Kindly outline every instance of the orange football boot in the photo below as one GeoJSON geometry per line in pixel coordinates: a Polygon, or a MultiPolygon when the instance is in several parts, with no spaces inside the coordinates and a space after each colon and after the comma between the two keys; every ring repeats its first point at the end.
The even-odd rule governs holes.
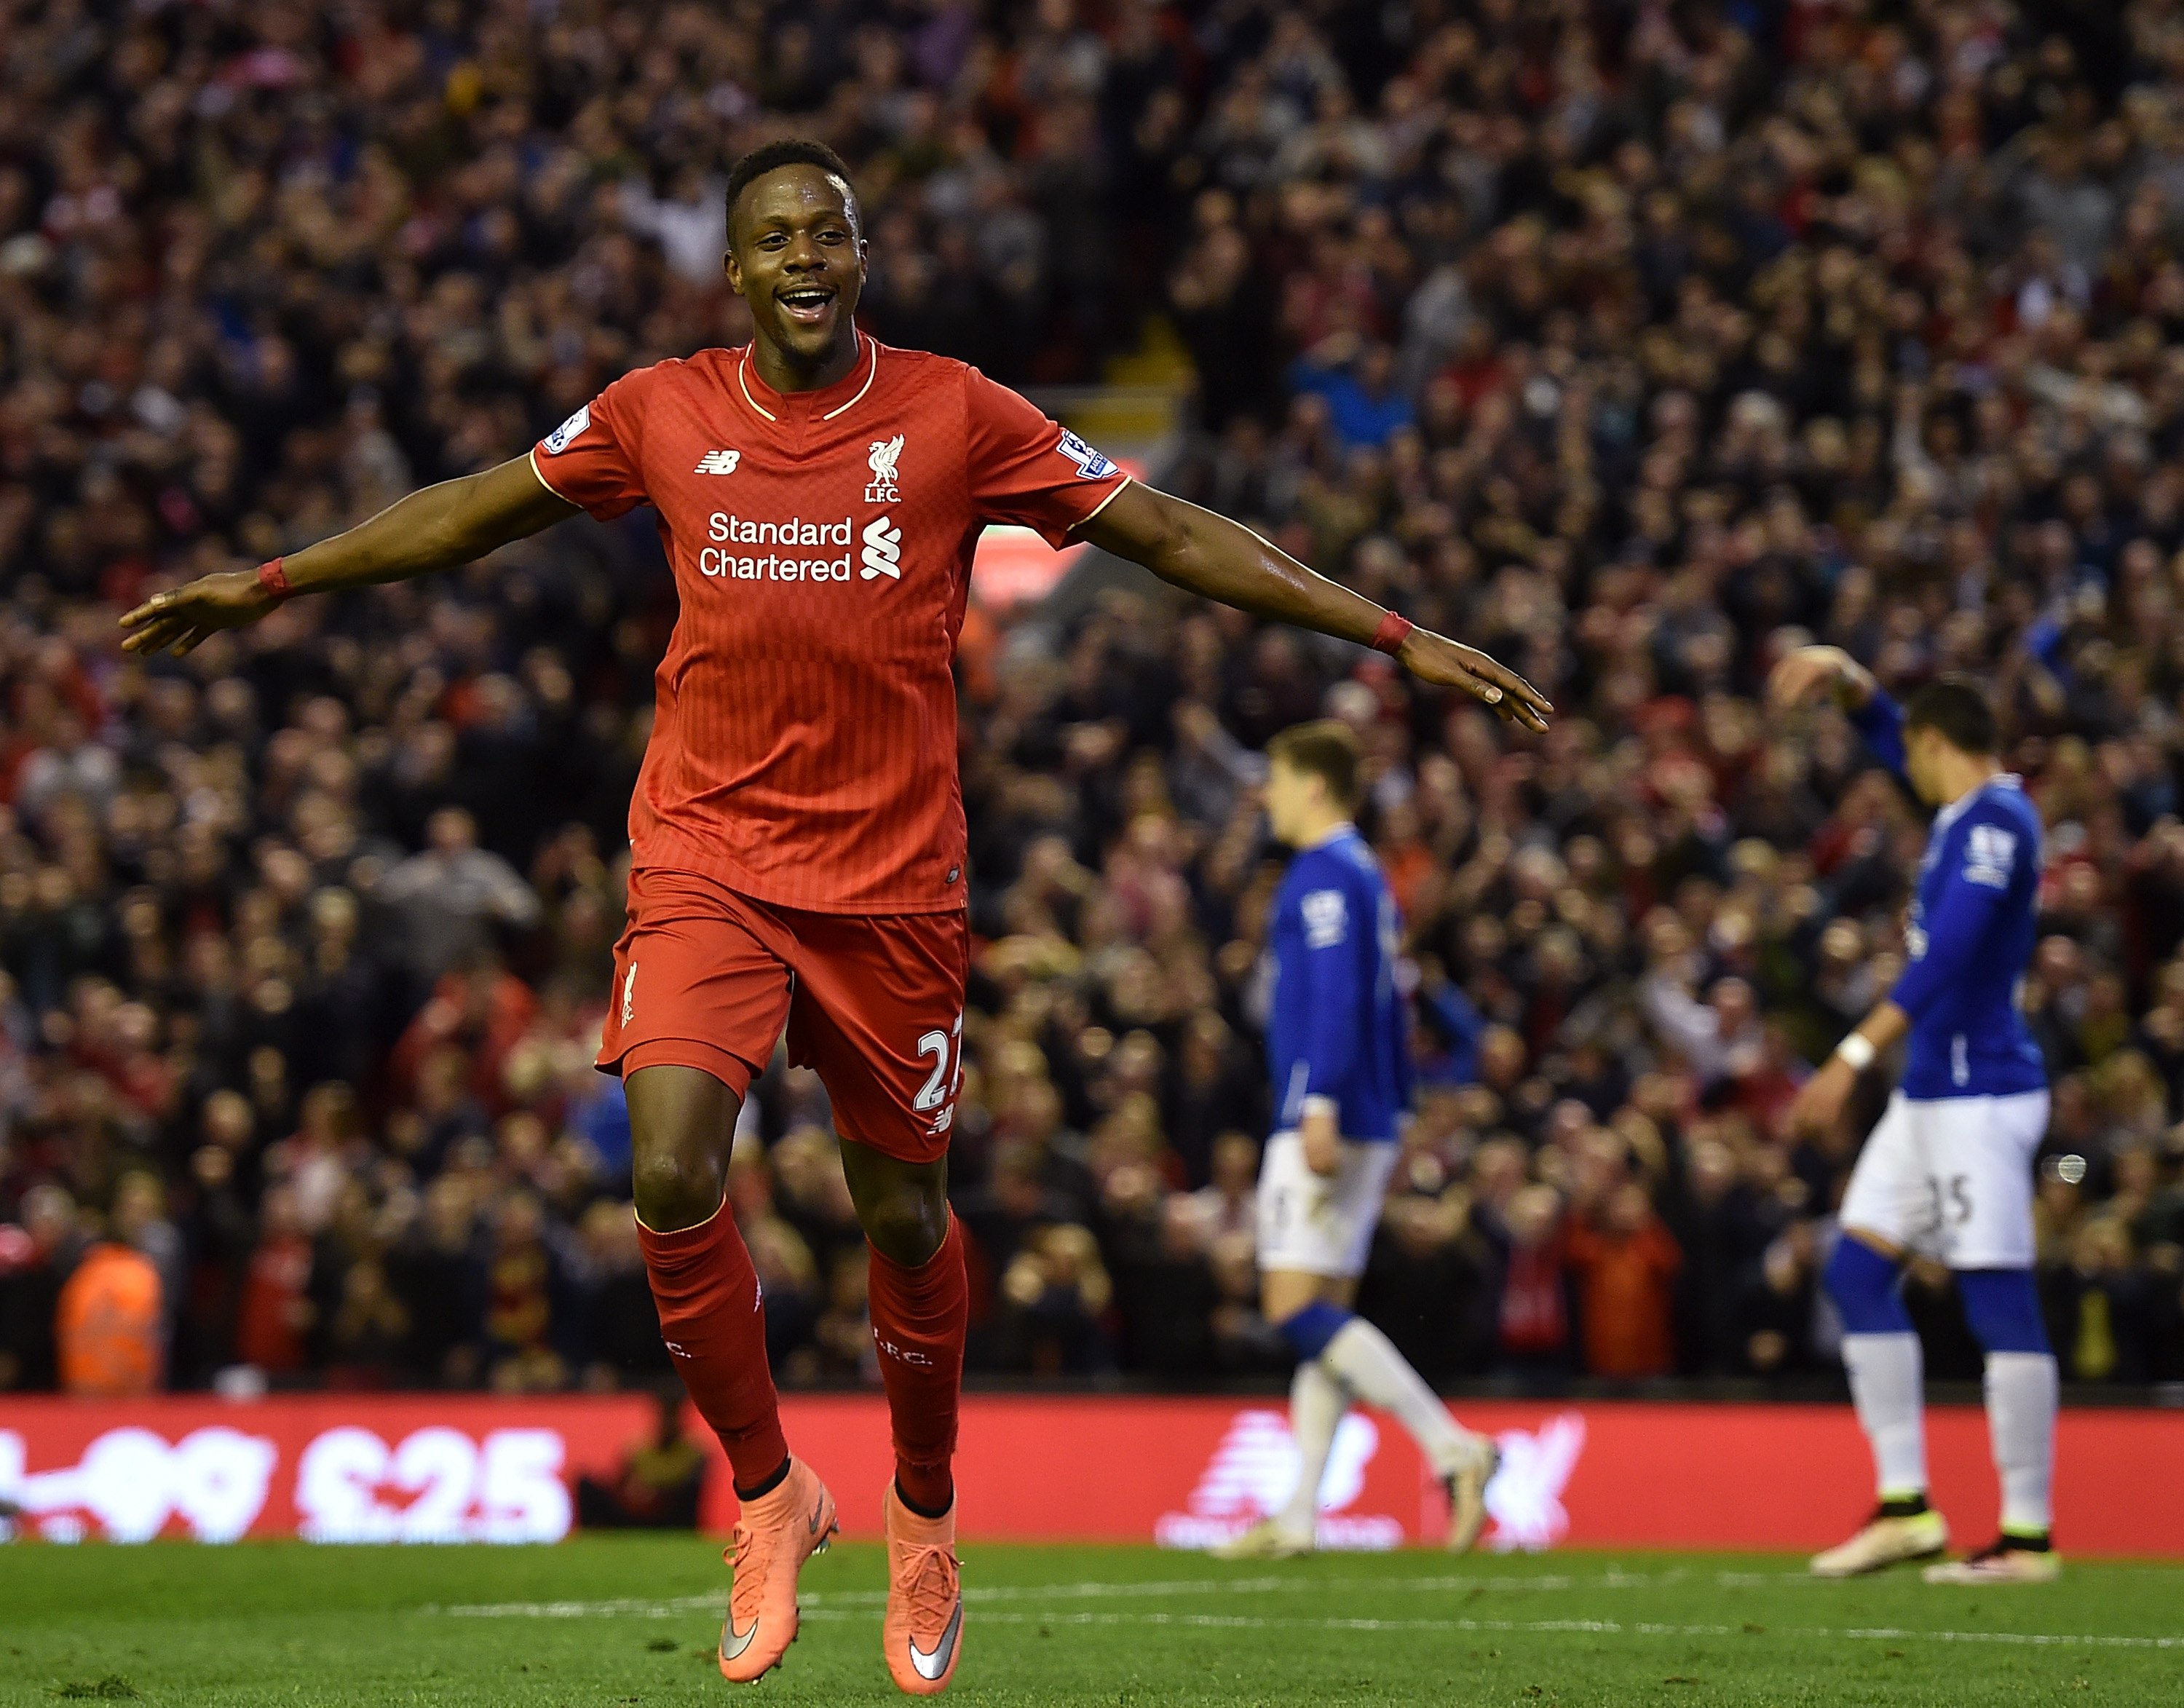
{"type": "Polygon", "coordinates": [[[719,1670],[730,1682],[753,1683],[781,1662],[788,1645],[798,1635],[797,1579],[806,1559],[825,1549],[838,1530],[835,1501],[815,1474],[801,1461],[792,1458],[788,1476],[769,1493],[744,1504],[727,1555],[734,1574],[719,1649],[719,1670]]]}
{"type": "Polygon", "coordinates": [[[890,1673],[900,1689],[915,1695],[938,1694],[951,1682],[960,1655],[962,1608],[959,1564],[956,1551],[956,1509],[938,1520],[919,1516],[903,1504],[891,1477],[883,1502],[889,1554],[889,1589],[883,1627],[883,1643],[890,1673]]]}

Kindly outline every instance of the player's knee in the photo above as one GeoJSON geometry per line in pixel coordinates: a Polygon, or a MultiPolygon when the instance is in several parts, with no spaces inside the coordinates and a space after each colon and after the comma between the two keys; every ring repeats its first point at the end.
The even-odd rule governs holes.
{"type": "Polygon", "coordinates": [[[1320,1357],[1329,1344],[1352,1319],[1352,1312],[1325,1300],[1316,1300],[1285,1318],[1276,1326],[1300,1362],[1320,1357]]]}
{"type": "Polygon", "coordinates": [[[1954,1275],[1969,1327],[1985,1352],[2046,1354],[2050,1352],[2033,1275],[2028,1269],[1961,1270],[1954,1275]]]}
{"type": "Polygon", "coordinates": [[[709,1219],[720,1206],[725,1184],[719,1167],[694,1146],[638,1146],[633,1158],[633,1196],[638,1216],[645,1226],[660,1233],[695,1226],[709,1219]]]}
{"type": "Polygon", "coordinates": [[[1838,1240],[1824,1273],[1824,1284],[1842,1319],[1845,1331],[1851,1334],[1907,1333],[1914,1331],[1897,1288],[1898,1264],[1855,1238],[1847,1236],[1838,1240]]]}
{"type": "Polygon", "coordinates": [[[928,1190],[921,1181],[897,1181],[859,1204],[860,1220],[869,1243],[883,1256],[905,1267],[921,1267],[939,1251],[948,1233],[948,1207],[944,1190],[928,1190]]]}

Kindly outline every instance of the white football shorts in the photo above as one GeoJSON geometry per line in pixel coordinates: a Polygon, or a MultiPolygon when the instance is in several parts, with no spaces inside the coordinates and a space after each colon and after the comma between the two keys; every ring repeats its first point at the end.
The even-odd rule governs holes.
{"type": "Polygon", "coordinates": [[[1897,1091],[1858,1158],[1839,1213],[1841,1226],[1876,1234],[1902,1249],[1935,1258],[1958,1270],[2031,1268],[2034,1262],[2033,1160],[2047,1129],[2050,1097],[2043,1090],[2016,1094],[1914,1101],[1897,1091]]]}
{"type": "Polygon", "coordinates": [[[1293,1130],[1273,1135],[1265,1146],[1256,1200],[1257,1261],[1262,1270],[1290,1270],[1332,1278],[1353,1279],[1362,1273],[1401,1145],[1396,1142],[1340,1141],[1339,1171],[1332,1177],[1316,1175],[1306,1166],[1301,1135],[1293,1130]]]}

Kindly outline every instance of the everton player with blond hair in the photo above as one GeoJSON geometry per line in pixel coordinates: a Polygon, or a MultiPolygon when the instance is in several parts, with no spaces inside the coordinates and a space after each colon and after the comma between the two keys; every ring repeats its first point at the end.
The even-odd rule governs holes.
{"type": "Polygon", "coordinates": [[[1362,793],[1358,742],[1347,725],[1330,720],[1284,728],[1268,743],[1265,799],[1270,830],[1295,854],[1273,901],[1268,929],[1266,1041],[1276,1124],[1265,1147],[1256,1200],[1256,1247],[1263,1314],[1295,1352],[1290,1419],[1300,1472],[1282,1508],[1212,1550],[1223,1559],[1287,1559],[1315,1548],[1322,1484],[1337,1429],[1350,1405],[1361,1400],[1387,1410],[1402,1424],[1450,1497],[1450,1549],[1465,1552],[1479,1538],[1498,1452],[1491,1441],[1462,1428],[1385,1334],[1351,1310],[1399,1153],[1412,1087],[1407,993],[1399,988],[1401,917],[1382,869],[1351,818],[1362,793]]]}
{"type": "Polygon", "coordinates": [[[1462,688],[1525,728],[1544,728],[1546,700],[1485,654],[1424,629],[1319,576],[1236,524],[1142,485],[1020,397],[956,360],[882,346],[854,324],[868,260],[860,209],[844,163],[819,143],[783,140],[739,160],[728,178],[727,279],[751,310],[753,341],[625,374],[521,458],[412,494],[353,530],[258,568],[214,574],[156,596],[123,617],[132,651],[185,653],[214,631],[253,622],[293,595],[397,580],[468,562],[582,511],[604,520],[650,505],[681,600],[679,617],[656,678],[657,716],[629,816],[633,870],[599,1066],[627,1082],[640,1238],[665,1336],[694,1403],[725,1445],[741,1505],[719,1665],[731,1680],[755,1680],[780,1661],[797,1630],[797,1572],[835,1528],[835,1502],[813,1469],[790,1454],[779,1418],[755,1270],[722,1197],[738,1108],[785,1027],[791,1060],[815,1068],[831,1095],[849,1186],[870,1246],[870,1310],[891,1418],[897,1466],[883,1497],[891,1579],[883,1639],[894,1681],[912,1694],[944,1689],[961,1653],[954,1454],[967,1303],[963,1248],[945,1195],[967,978],[966,844],[951,670],[977,537],[988,523],[1022,525],[1134,559],[1184,591],[1390,652],[1423,681],[1462,688]]]}

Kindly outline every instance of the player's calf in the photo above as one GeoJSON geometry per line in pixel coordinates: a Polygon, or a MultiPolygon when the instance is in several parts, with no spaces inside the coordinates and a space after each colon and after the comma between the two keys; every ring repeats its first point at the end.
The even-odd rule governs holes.
{"type": "Polygon", "coordinates": [[[1812,1558],[1809,1569],[1818,1577],[1842,1577],[1877,1571],[1903,1561],[1933,1558],[1947,1547],[1947,1530],[1941,1515],[1929,1510],[1923,1426],[1923,1370],[1920,1346],[1897,1291],[1899,1263],[1852,1234],[1839,1240],[1825,1271],[1825,1284],[1845,1324],[1842,1352],[1857,1416],[1874,1455],[1880,1504],[1871,1516],[1850,1539],[1812,1558]]]}
{"type": "Polygon", "coordinates": [[[1986,1351],[1985,1394],[1993,1455],[2002,1492],[2001,1536],[1992,1545],[1967,1560],[1929,1568],[1925,1581],[1945,1585],[2051,1582],[2059,1572],[2059,1561],[2051,1547],[2053,1452],[2060,1374],[2046,1337],[2036,1285],[2029,1269],[1959,1270],[1955,1276],[1969,1326],[1986,1351]]]}

